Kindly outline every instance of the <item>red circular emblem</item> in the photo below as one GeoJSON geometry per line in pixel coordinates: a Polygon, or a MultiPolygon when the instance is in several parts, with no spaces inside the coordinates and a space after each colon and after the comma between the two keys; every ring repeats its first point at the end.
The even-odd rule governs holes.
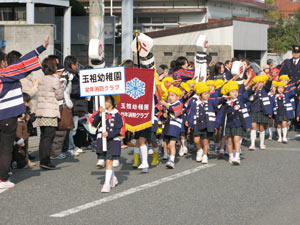
{"type": "Polygon", "coordinates": [[[208,41],[206,40],[204,44],[204,48],[208,48],[208,41]]]}
{"type": "Polygon", "coordinates": [[[101,57],[103,53],[103,47],[101,43],[99,46],[99,52],[98,50],[99,57],[101,57]]]}
{"type": "Polygon", "coordinates": [[[235,105],[234,108],[236,111],[240,109],[240,106],[239,105],[235,105]]]}

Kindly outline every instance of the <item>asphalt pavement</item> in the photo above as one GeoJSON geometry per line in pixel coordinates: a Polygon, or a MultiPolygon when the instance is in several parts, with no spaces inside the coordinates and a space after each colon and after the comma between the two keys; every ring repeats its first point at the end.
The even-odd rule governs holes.
{"type": "MultiPolygon", "coordinates": [[[[232,166],[225,160],[218,160],[214,151],[210,155],[208,167],[195,161],[195,153],[177,159],[175,170],[166,169],[165,164],[161,163],[156,167],[150,168],[149,174],[143,174],[139,171],[131,168],[133,149],[129,148],[122,151],[121,164],[116,170],[116,174],[120,184],[107,195],[100,192],[104,179],[105,170],[96,168],[96,156],[94,152],[89,151],[77,157],[53,161],[59,169],[52,171],[43,171],[38,167],[15,170],[11,180],[16,183],[16,187],[0,193],[0,224],[7,225],[31,224],[56,225],[83,225],[87,224],[118,225],[168,225],[172,224],[197,225],[201,224],[256,225],[294,225],[300,224],[300,216],[299,212],[300,204],[300,139],[292,140],[287,144],[282,144],[275,141],[265,141],[268,149],[264,151],[258,150],[250,153],[244,146],[241,166],[232,166]]],[[[149,155],[149,162],[153,159],[149,155]]],[[[38,154],[35,150],[34,155],[38,154]]]]}

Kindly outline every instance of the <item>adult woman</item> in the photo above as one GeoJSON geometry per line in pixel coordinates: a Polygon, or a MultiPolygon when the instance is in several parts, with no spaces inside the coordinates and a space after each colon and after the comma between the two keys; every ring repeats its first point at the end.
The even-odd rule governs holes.
{"type": "Polygon", "coordinates": [[[37,107],[36,112],[37,120],[37,124],[40,128],[41,132],[39,148],[40,163],[40,167],[46,169],[55,169],[55,165],[51,164],[50,158],[52,146],[58,124],[58,118],[60,118],[59,105],[59,101],[63,100],[64,96],[63,87],[60,81],[60,77],[56,74],[57,68],[57,64],[55,59],[47,58],[42,61],[42,69],[45,76],[44,76],[39,80],[38,91],[37,107]]]}
{"type": "Polygon", "coordinates": [[[63,76],[66,80],[65,87],[65,100],[68,107],[72,105],[73,119],[74,124],[75,128],[69,132],[68,137],[69,144],[68,149],[72,156],[77,156],[83,151],[75,145],[73,137],[76,135],[76,131],[78,127],[78,118],[88,114],[88,101],[80,96],[79,78],[78,69],[78,59],[74,56],[67,56],[64,61],[64,66],[65,70],[63,76]]]}
{"type": "Polygon", "coordinates": [[[213,80],[221,79],[222,80],[226,80],[225,67],[225,65],[221,62],[217,62],[214,67],[214,71],[213,80]]]}
{"type": "Polygon", "coordinates": [[[173,76],[174,80],[182,80],[182,82],[187,82],[185,81],[190,80],[194,78],[195,69],[189,69],[189,63],[186,57],[181,56],[176,59],[176,61],[172,76],[173,76]]]}

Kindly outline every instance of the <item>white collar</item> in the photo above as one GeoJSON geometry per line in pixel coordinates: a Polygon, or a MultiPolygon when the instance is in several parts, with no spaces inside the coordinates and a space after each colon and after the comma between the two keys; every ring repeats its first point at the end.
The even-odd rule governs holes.
{"type": "Polygon", "coordinates": [[[119,111],[115,108],[110,112],[109,113],[106,109],[105,112],[106,113],[113,114],[117,114],[118,112],[119,111]]]}
{"type": "Polygon", "coordinates": [[[175,105],[179,102],[181,102],[179,100],[177,101],[176,102],[171,104],[172,103],[167,103],[171,106],[175,105]]]}
{"type": "Polygon", "coordinates": [[[293,57],[293,64],[295,61],[297,65],[299,61],[299,57],[298,59],[294,59],[293,57]]]}
{"type": "Polygon", "coordinates": [[[227,100],[226,104],[227,103],[229,106],[232,102],[236,102],[237,100],[237,98],[233,100],[227,100]]]}

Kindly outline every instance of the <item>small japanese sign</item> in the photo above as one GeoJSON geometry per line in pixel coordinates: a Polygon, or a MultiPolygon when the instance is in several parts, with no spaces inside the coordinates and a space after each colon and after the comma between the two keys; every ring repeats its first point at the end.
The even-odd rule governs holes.
{"type": "Polygon", "coordinates": [[[80,91],[81,97],[97,96],[106,95],[113,95],[124,94],[126,93],[125,76],[125,72],[124,67],[111,67],[107,68],[102,68],[88,69],[80,70],[79,76],[80,78],[80,91]]]}

